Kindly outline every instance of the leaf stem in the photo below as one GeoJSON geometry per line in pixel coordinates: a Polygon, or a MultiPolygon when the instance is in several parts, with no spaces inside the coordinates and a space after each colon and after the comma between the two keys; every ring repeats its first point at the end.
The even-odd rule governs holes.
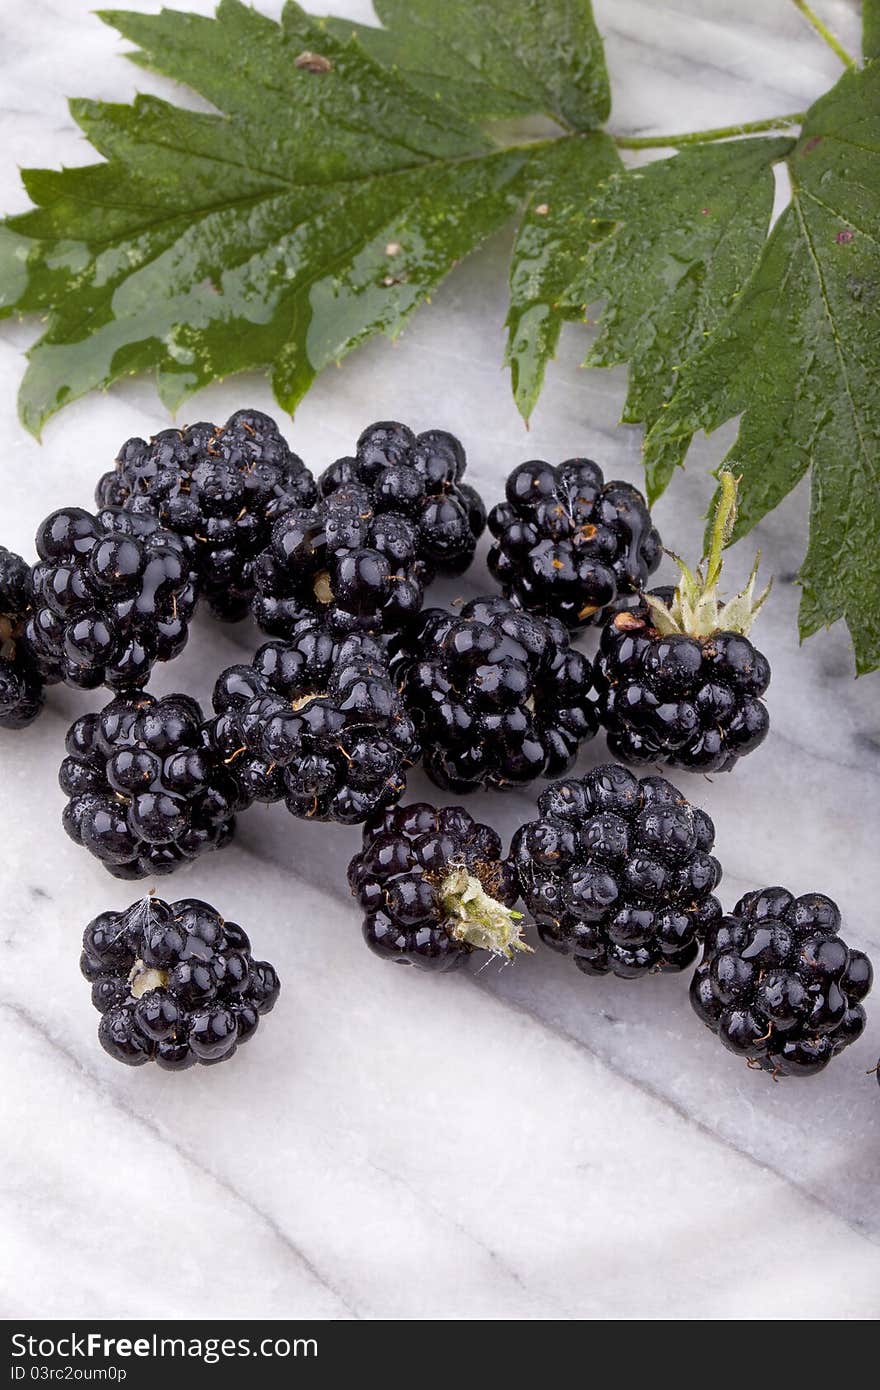
{"type": "Polygon", "coordinates": [[[845,66],[851,68],[856,66],[855,60],[843,47],[831,31],[804,0],[793,0],[795,6],[845,66]]]}
{"type": "Polygon", "coordinates": [[[807,115],[804,111],[728,126],[681,134],[649,136],[613,136],[618,148],[629,149],[657,148],[706,143],[748,134],[764,132],[802,123],[807,115]]]}

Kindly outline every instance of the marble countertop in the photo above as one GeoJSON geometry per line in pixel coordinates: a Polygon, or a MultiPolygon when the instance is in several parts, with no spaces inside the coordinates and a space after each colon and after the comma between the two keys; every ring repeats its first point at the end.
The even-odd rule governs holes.
{"type": "MultiPolygon", "coordinates": [[[[553,953],[442,979],[385,967],[365,950],[343,875],[357,832],[294,821],[278,808],[257,808],[242,819],[237,844],[159,885],[166,896],[203,895],[244,923],[284,979],[279,1007],[232,1065],[177,1075],[123,1069],[102,1053],[77,959],[82,926],[100,910],[123,907],[137,895],[62,834],[56,773],[67,723],[101,697],[54,689],[45,716],[26,733],[0,735],[3,892],[0,896],[2,1115],[0,1315],[53,1317],[314,1316],[336,1319],[869,1318],[880,1311],[880,1090],[867,1072],[880,1054],[880,994],[864,1037],[817,1079],[776,1085],[737,1062],[691,1015],[684,979],[589,980],[553,953]]],[[[726,907],[748,888],[775,882],[830,893],[843,909],[848,940],[880,957],[876,831],[880,794],[878,676],[856,681],[843,625],[797,647],[797,573],[809,498],[803,486],[754,533],[777,583],[760,628],[773,668],[770,740],[731,776],[677,780],[715,818],[726,907]]],[[[618,426],[625,373],[580,371],[586,330],[569,328],[527,435],[501,368],[508,234],[459,267],[395,346],[377,341],[319,379],[288,431],[294,446],[316,470],[347,450],[365,423],[384,416],[454,429],[467,446],[472,480],[492,502],[514,462],[588,453],[611,475],[640,482],[639,431],[618,426]]],[[[638,134],[706,127],[804,107],[837,78],[838,63],[791,6],[758,0],[596,0],[614,84],[613,129],[638,134]]],[[[92,0],[5,0],[0,15],[0,207],[26,207],[16,166],[87,162],[90,152],[65,113],[69,94],[126,100],[136,88],[168,93],[167,85],[124,62],[118,36],[91,16],[92,0]]],[[[34,325],[4,324],[0,338],[0,426],[3,442],[2,543],[30,554],[35,525],[54,506],[89,503],[93,483],[126,437],[168,425],[150,382],[139,380],[78,402],[49,425],[40,446],[16,423],[15,394],[34,325]]],[[[666,543],[681,553],[698,550],[712,467],[732,436],[728,429],[697,444],[655,513],[666,543]]],[[[202,617],[182,658],[158,672],[154,687],[208,696],[216,671],[256,644],[247,626],[226,630],[202,617]]],[[[247,376],[200,393],[185,415],[221,419],[244,403],[274,411],[265,380],[247,376]]],[[[507,835],[528,815],[534,798],[527,791],[473,802],[507,835]]],[[[822,14],[856,47],[857,4],[824,0],[822,14]]],[[[745,577],[753,549],[746,541],[730,555],[729,582],[745,577]]],[[[455,588],[469,595],[487,583],[482,560],[455,588]]],[[[582,755],[582,770],[606,757],[599,738],[582,755]]],[[[365,18],[366,3],[323,6],[365,18]]],[[[180,0],[181,7],[210,12],[209,0],[180,0]]],[[[417,773],[411,798],[431,793],[417,773]]]]}

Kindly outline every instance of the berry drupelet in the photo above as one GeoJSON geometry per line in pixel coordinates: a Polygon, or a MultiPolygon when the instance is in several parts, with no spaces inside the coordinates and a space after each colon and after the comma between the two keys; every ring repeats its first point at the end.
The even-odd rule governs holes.
{"type": "Polygon", "coordinates": [[[515,951],[531,950],[520,938],[520,914],[512,911],[519,895],[516,875],[509,860],[503,858],[501,842],[495,831],[458,807],[437,809],[428,804],[392,807],[374,816],[364,828],[363,849],[351,862],[348,873],[351,889],[366,914],[362,930],[368,946],[385,960],[440,972],[459,966],[476,950],[490,952],[509,960],[515,951]]]}
{"type": "Polygon", "coordinates": [[[721,879],[721,866],[711,854],[715,827],[706,812],[692,806],[665,778],[638,778],[616,763],[593,768],[583,779],[561,780],[544,791],[538,801],[539,818],[521,827],[514,837],[510,852],[517,868],[522,896],[535,920],[543,943],[564,954],[570,954],[583,973],[633,978],[660,971],[681,971],[695,960],[704,931],[722,915],[713,891],[721,879]]]}
{"type": "Polygon", "coordinates": [[[634,593],[639,592],[659,563],[662,547],[643,495],[634,487],[618,480],[605,483],[601,469],[589,459],[569,459],[556,467],[539,460],[525,462],[514,469],[506,483],[506,501],[492,508],[487,523],[495,541],[488,555],[489,568],[506,593],[527,610],[561,619],[571,629],[602,623],[634,593]]]}
{"type": "Polygon", "coordinates": [[[43,708],[43,684],[31,658],[24,630],[30,607],[30,566],[20,557],[0,545],[0,729],[19,729],[31,724],[43,708]]]}
{"type": "Polygon", "coordinates": [[[425,610],[394,656],[395,669],[422,742],[426,772],[437,785],[461,793],[483,786],[501,788],[564,772],[574,762],[580,742],[593,737],[599,724],[592,699],[591,662],[571,647],[566,628],[557,621],[522,612],[501,596],[471,600],[456,614],[437,609],[425,610]]]}
{"type": "Polygon", "coordinates": [[[208,1065],[231,1059],[238,1045],[251,1039],[262,1015],[272,1011],[281,987],[272,964],[252,959],[250,941],[240,926],[223,919],[211,905],[193,898],[170,903],[150,897],[120,913],[108,912],[96,917],[84,931],[81,973],[91,982],[93,1003],[102,1016],[98,1031],[99,1042],[113,1059],[134,1067],[153,1060],[165,1070],[182,1071],[198,1063],[208,1065]]]}
{"type": "Polygon", "coordinates": [[[405,788],[405,771],[418,757],[415,729],[389,671],[384,649],[369,637],[360,634],[338,639],[313,617],[302,617],[290,641],[273,640],[260,647],[251,664],[232,666],[221,674],[215,687],[211,742],[234,778],[243,802],[283,800],[295,816],[348,823],[360,823],[378,808],[397,800],[405,788]]]}
{"type": "Polygon", "coordinates": [[[762,698],[770,679],[770,663],[748,638],[749,629],[770,588],[754,597],[757,561],[745,590],[721,606],[716,591],[721,572],[721,550],[734,519],[736,483],[729,471],[721,475],[722,492],[705,572],[693,573],[678,560],[683,575],[676,589],[658,589],[645,595],[636,609],[618,614],[603,631],[594,676],[610,752],[629,764],[656,763],[704,773],[726,771],[765,739],[770,717],[762,698]]]}
{"type": "Polygon", "coordinates": [[[60,768],[59,782],[69,799],[63,815],[63,826],[72,839],[95,855],[116,878],[131,879],[168,873],[208,850],[223,847],[233,835],[240,791],[216,754],[208,747],[200,706],[186,695],[169,695],[159,700],[142,690],[115,697],[101,712],[88,714],[75,721],[66,737],[67,754],[60,768]]]}
{"type": "Polygon", "coordinates": [[[133,437],[121,448],[114,470],[101,477],[95,493],[98,507],[122,505],[129,510],[154,514],[165,528],[179,535],[190,548],[203,596],[216,616],[231,621],[247,617],[254,593],[251,572],[254,557],[267,544],[273,521],[289,508],[311,506],[317,494],[313,476],[283,438],[274,419],[255,410],[239,410],[222,427],[202,422],[181,430],[165,430],[148,441],[133,437]]]}
{"type": "Polygon", "coordinates": [[[420,610],[425,585],[438,573],[458,574],[468,567],[486,520],[483,505],[474,489],[461,482],[466,457],[459,440],[444,431],[432,430],[416,436],[403,424],[382,421],[367,428],[358,440],[356,456],[338,459],[320,478],[321,499],[315,506],[292,509],[274,524],[270,543],[255,563],[254,617],[265,632],[288,637],[305,611],[318,615],[335,632],[396,632],[420,610]]]}
{"type": "Polygon", "coordinates": [[[103,684],[116,689],[135,689],[147,683],[155,661],[168,661],[180,653],[188,638],[188,623],[196,604],[197,586],[186,547],[179,537],[161,527],[156,518],[109,507],[94,515],[77,507],[55,511],[39,528],[36,541],[39,560],[31,572],[32,610],[24,631],[39,672],[47,683],[63,682],[90,690],[103,684]]]}
{"type": "Polygon", "coordinates": [[[865,953],[848,947],[838,934],[841,917],[836,903],[821,893],[809,893],[797,898],[782,887],[771,887],[745,894],[731,913],[711,925],[706,935],[703,959],[692,980],[690,994],[695,1012],[732,1052],[746,1059],[750,1066],[779,1076],[809,1076],[822,1071],[832,1058],[861,1035],[866,1020],[862,1002],[872,984],[872,967],[865,953]]]}

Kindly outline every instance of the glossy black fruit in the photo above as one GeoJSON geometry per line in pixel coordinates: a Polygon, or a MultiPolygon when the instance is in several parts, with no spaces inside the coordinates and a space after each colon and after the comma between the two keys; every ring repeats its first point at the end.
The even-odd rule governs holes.
{"type": "Polygon", "coordinates": [[[214,707],[218,716],[211,726],[211,741],[237,785],[242,802],[283,800],[295,816],[352,823],[362,822],[378,808],[397,800],[404,790],[406,770],[419,754],[414,726],[389,671],[384,648],[371,638],[357,633],[338,640],[316,618],[302,617],[289,641],[270,641],[261,647],[250,664],[232,666],[222,673],[215,686],[214,707]]]}
{"type": "Polygon", "coordinates": [[[200,705],[185,695],[171,695],[158,699],[141,690],[117,697],[98,714],[85,714],[72,725],[66,739],[67,754],[60,768],[59,783],[69,799],[63,815],[63,826],[72,839],[95,855],[116,878],[131,879],[169,873],[208,850],[222,847],[232,838],[240,796],[237,785],[207,740],[200,705]]]}
{"type": "Polygon", "coordinates": [[[600,467],[590,460],[575,458],[554,466],[536,459],[516,466],[506,482],[506,501],[492,508],[487,522],[495,541],[488,555],[489,567],[507,594],[530,611],[561,619],[570,629],[603,622],[633,594],[639,592],[660,562],[661,543],[642,493],[624,481],[605,482],[600,467]]]}
{"type": "Polygon", "coordinates": [[[371,425],[359,438],[356,455],[337,460],[319,479],[321,499],[315,506],[292,509],[273,526],[270,543],[255,564],[254,617],[266,633],[290,637],[304,613],[316,614],[333,632],[397,632],[421,609],[424,586],[437,574],[459,574],[469,565],[485,521],[484,507],[474,489],[460,481],[465,469],[465,453],[458,439],[444,431],[432,430],[416,436],[405,426],[391,421],[371,425]]]}
{"type": "Polygon", "coordinates": [[[372,818],[364,830],[362,851],[350,863],[348,875],[351,889],[366,913],[362,931],[369,947],[384,959],[438,972],[457,967],[475,951],[490,952],[509,960],[515,950],[530,950],[520,939],[519,914],[511,911],[519,895],[516,875],[509,860],[503,858],[500,838],[489,826],[478,823],[460,807],[435,808],[425,803],[390,808],[372,818]]]}
{"type": "Polygon", "coordinates": [[[453,613],[437,609],[425,610],[395,655],[395,669],[423,745],[425,770],[437,785],[462,793],[483,786],[501,788],[559,774],[572,765],[581,743],[595,735],[598,722],[592,691],[591,662],[571,647],[567,631],[559,621],[521,612],[507,599],[498,597],[474,599],[453,613]]]}
{"type": "Polygon", "coordinates": [[[128,510],[156,515],[162,526],[182,537],[191,553],[204,598],[217,616],[228,621],[246,617],[254,594],[252,560],[267,543],[273,522],[288,509],[312,505],[318,493],[311,473],[284,440],[274,419],[256,410],[237,411],[222,427],[202,422],[181,430],[165,430],[148,441],[133,437],[122,446],[114,470],[102,476],[96,488],[96,502],[99,507],[122,505],[128,510]]]}
{"type": "Polygon", "coordinates": [[[767,597],[770,585],[756,597],[757,559],[745,588],[724,604],[718,596],[723,547],[730,536],[735,516],[737,483],[730,471],[724,471],[707,555],[694,573],[680,560],[681,577],[676,588],[660,588],[644,595],[635,610],[618,614],[604,630],[594,672],[601,718],[608,733],[608,747],[615,756],[634,764],[655,763],[704,773],[726,771],[762,743],[769,729],[769,715],[762,698],[771,678],[769,661],[747,638],[755,618],[767,597]]]}
{"type": "Polygon", "coordinates": [[[0,545],[0,729],[20,729],[32,723],[43,707],[43,685],[31,656],[24,630],[30,608],[30,568],[22,558],[0,545]]]}
{"type": "MultiPolygon", "coordinates": [[[[763,698],[772,674],[766,657],[742,633],[720,630],[705,638],[659,631],[645,602],[634,611],[618,614],[603,631],[594,673],[603,725],[607,729],[609,751],[630,764],[658,764],[705,773],[727,771],[764,741],[769,729],[769,714],[763,698]]],[[[657,589],[652,596],[671,603],[672,590],[657,589]]]]}
{"type": "Polygon", "coordinates": [[[573,956],[576,966],[588,975],[614,974],[627,979],[659,971],[681,971],[696,959],[702,935],[722,913],[713,891],[721,879],[721,866],[712,855],[714,825],[706,813],[691,805],[672,784],[660,777],[639,778],[618,764],[609,764],[592,769],[584,778],[563,780],[546,789],[538,799],[539,817],[517,830],[511,848],[523,896],[546,946],[573,956]]]}
{"type": "Polygon", "coordinates": [[[186,547],[178,536],[161,528],[155,517],[108,507],[95,515],[75,507],[53,512],[39,528],[36,543],[39,559],[31,572],[32,610],[24,631],[37,668],[46,683],[63,682],[89,690],[105,684],[121,691],[146,685],[155,662],[171,660],[184,648],[198,588],[186,547]]]}
{"type": "Polygon", "coordinates": [[[148,897],[122,912],[105,912],[92,921],[83,935],[82,973],[92,984],[92,1001],[102,1016],[97,1036],[110,1057],[135,1067],[152,1060],[165,1070],[181,1071],[197,1063],[208,1065],[228,1060],[256,1031],[261,1016],[271,1011],[281,990],[277,975],[270,963],[252,959],[250,941],[240,926],[223,918],[210,904],[193,898],[170,903],[148,897]]]}
{"type": "Polygon", "coordinates": [[[713,923],[706,934],[703,959],[692,979],[690,994],[695,1012],[731,1051],[774,1076],[810,1076],[824,1069],[831,1059],[860,1036],[866,1020],[862,1002],[872,984],[872,967],[865,953],[848,947],[839,935],[840,915],[837,905],[822,893],[809,893],[796,898],[783,887],[771,887],[746,894],[730,914],[713,923]]]}

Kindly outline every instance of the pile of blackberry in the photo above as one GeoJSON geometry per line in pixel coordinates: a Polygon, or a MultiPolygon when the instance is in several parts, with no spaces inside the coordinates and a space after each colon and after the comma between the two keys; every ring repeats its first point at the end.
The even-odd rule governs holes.
{"type": "Polygon", "coordinates": [[[624,481],[605,482],[601,468],[589,459],[573,458],[555,466],[540,460],[526,462],[513,469],[506,483],[506,501],[491,508],[487,524],[495,540],[488,557],[489,568],[506,593],[529,611],[555,617],[573,629],[602,623],[634,594],[638,594],[660,562],[661,543],[642,493],[624,481]]]}
{"type": "Polygon", "coordinates": [[[841,922],[838,906],[824,894],[808,893],[797,898],[782,887],[770,887],[745,894],[731,913],[712,925],[707,933],[702,961],[693,978],[690,993],[695,1012],[732,1052],[774,1076],[810,1076],[824,1069],[833,1057],[860,1037],[866,1023],[862,1002],[872,984],[872,967],[865,953],[849,948],[838,934],[841,922]]]}
{"type": "Polygon", "coordinates": [[[584,778],[563,780],[546,789],[538,799],[539,817],[518,829],[510,850],[517,869],[522,895],[547,946],[571,957],[584,974],[633,978],[660,971],[682,971],[696,959],[701,937],[722,912],[714,891],[721,878],[721,866],[711,853],[715,829],[707,813],[691,805],[673,785],[661,777],[637,778],[621,765],[609,764],[592,769],[584,778]]]}
{"type": "Polygon", "coordinates": [[[559,774],[572,765],[581,743],[595,735],[598,722],[592,691],[591,662],[572,648],[565,628],[558,620],[524,613],[503,597],[473,599],[456,614],[437,609],[425,610],[395,655],[395,668],[423,745],[425,771],[438,786],[460,793],[483,787],[501,788],[559,774]]]}
{"type": "MultiPolygon", "coordinates": [[[[237,814],[260,802],[281,802],[297,817],[362,826],[362,845],[347,869],[369,949],[384,960],[435,972],[528,954],[520,899],[545,946],[570,957],[586,976],[680,974],[704,952],[691,986],[692,1007],[727,1047],[772,1076],[815,1074],[861,1034],[872,971],[866,955],[841,941],[839,912],[830,898],[773,888],[747,894],[726,917],[715,893],[722,876],[712,820],[661,775],[638,776],[615,761],[566,779],[581,747],[604,724],[611,753],[625,761],[707,772],[727,770],[766,737],[769,664],[747,635],[767,593],[755,595],[757,563],[743,591],[724,603],[719,596],[722,550],[733,534],[737,482],[724,471],[707,554],[695,572],[682,563],[678,586],[645,591],[661,545],[642,494],[585,459],[520,464],[490,515],[489,567],[504,592],[423,610],[425,586],[436,576],[464,573],[487,521],[483,502],[464,480],[465,450],[452,434],[379,421],[316,482],[268,416],[243,409],[221,427],[205,423],[127,442],[96,488],[97,513],[64,507],[40,526],[34,567],[0,547],[0,728],[22,728],[41,708],[43,682],[113,690],[112,702],[72,723],[60,772],[66,832],[121,880],[164,875],[231,841],[237,814]],[[154,665],[181,652],[198,597],[224,620],[253,616],[271,639],[216,679],[211,718],[186,694],[154,696],[145,689],[154,665]],[[458,806],[400,805],[410,769],[420,763],[438,787],[459,794],[552,779],[505,854],[497,832],[458,806]],[[603,628],[595,664],[571,643],[587,625],[603,628]]],[[[105,912],[86,928],[81,965],[101,1018],[100,1043],[119,1062],[181,1070],[227,1060],[275,1003],[280,985],[272,965],[252,959],[247,935],[201,900],[145,900],[123,912],[105,912]]]]}
{"type": "Polygon", "coordinates": [[[210,742],[236,782],[242,803],[284,801],[293,815],[352,824],[362,822],[378,808],[398,799],[405,787],[405,771],[419,757],[415,730],[389,669],[384,648],[371,638],[357,633],[339,640],[314,618],[305,617],[296,625],[290,640],[264,643],[251,662],[227,668],[216,682],[213,701],[217,717],[210,729],[210,742]]]}
{"type": "Polygon", "coordinates": [[[392,633],[406,625],[421,608],[425,586],[436,574],[459,574],[468,566],[485,523],[485,508],[475,491],[461,480],[467,462],[460,441],[442,430],[431,430],[417,436],[403,424],[379,421],[360,435],[355,456],[338,459],[319,479],[320,502],[289,510],[272,528],[271,541],[254,564],[254,616],[265,633],[289,637],[305,612],[319,617],[336,634],[360,631],[392,633]]]}
{"type": "Polygon", "coordinates": [[[67,753],[59,773],[60,786],[69,799],[63,815],[63,826],[73,840],[91,851],[116,878],[131,879],[169,873],[208,850],[224,847],[233,835],[241,793],[207,740],[199,704],[185,695],[170,695],[160,699],[140,690],[116,697],[101,711],[77,718],[66,736],[67,753]]]}
{"type": "Polygon", "coordinates": [[[183,650],[197,597],[197,583],[186,546],[178,536],[162,528],[155,516],[109,507],[95,515],[74,506],[56,511],[41,524],[35,541],[39,558],[31,573],[32,606],[24,632],[37,671],[46,683],[64,682],[88,690],[104,685],[121,690],[143,687],[149,679],[154,663],[171,660],[183,650]]]}
{"type": "Polygon", "coordinates": [[[0,545],[0,729],[20,729],[32,723],[43,707],[43,685],[29,652],[24,629],[30,607],[30,566],[20,557],[0,545]]]}
{"type": "Polygon", "coordinates": [[[153,1060],[164,1070],[182,1071],[196,1064],[211,1065],[231,1059],[239,1045],[253,1037],[262,1015],[272,1011],[281,987],[273,965],[252,958],[250,940],[239,925],[223,919],[211,905],[195,898],[170,903],[150,897],[120,913],[106,912],[94,919],[84,931],[80,971],[92,985],[92,1002],[102,1016],[97,1035],[103,1047],[115,1060],[135,1067],[153,1060]]]}
{"type": "Polygon", "coordinates": [[[520,938],[519,914],[512,911],[520,893],[512,863],[503,857],[500,838],[491,827],[477,822],[460,806],[437,809],[425,802],[406,806],[394,806],[372,818],[364,829],[362,850],[351,862],[348,873],[350,887],[365,912],[363,934],[369,948],[386,960],[439,972],[460,966],[475,950],[488,951],[509,961],[516,950],[530,950],[520,938]]]}
{"type": "Polygon", "coordinates": [[[133,437],[122,446],[114,470],[102,476],[95,491],[98,508],[121,506],[138,513],[155,515],[162,526],[182,537],[189,549],[205,601],[219,618],[232,621],[247,617],[253,597],[252,565],[255,556],[266,546],[273,521],[287,510],[310,506],[318,494],[310,471],[289,447],[272,418],[256,410],[239,410],[221,427],[203,421],[182,430],[164,430],[149,441],[133,437]]]}

